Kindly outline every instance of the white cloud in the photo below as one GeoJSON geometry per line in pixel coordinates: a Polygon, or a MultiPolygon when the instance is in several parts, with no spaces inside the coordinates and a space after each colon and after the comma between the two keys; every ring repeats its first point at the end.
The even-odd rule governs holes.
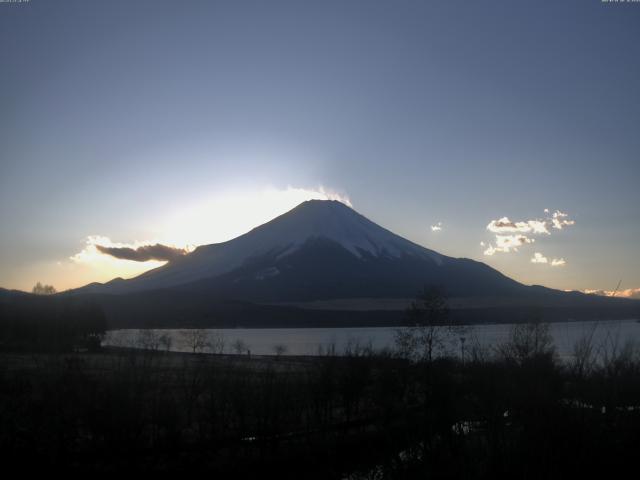
{"type": "Polygon", "coordinates": [[[546,234],[550,234],[547,227],[547,222],[543,220],[531,220],[519,222],[513,222],[507,217],[503,217],[499,219],[491,221],[487,226],[487,230],[497,234],[512,233],[527,233],[546,234]]]}
{"type": "Polygon", "coordinates": [[[615,296],[619,296],[627,298],[640,299],[640,288],[629,288],[631,289],[626,289],[618,292],[615,296]]]}
{"type": "MultiPolygon", "coordinates": [[[[485,249],[483,253],[488,256],[492,256],[498,251],[490,244],[489,243],[488,248],[485,249]]],[[[483,245],[482,245],[483,247],[485,246],[483,245]]]]}
{"type": "Polygon", "coordinates": [[[566,261],[562,258],[554,258],[549,261],[549,259],[539,252],[535,252],[533,257],[530,259],[531,263],[542,264],[547,264],[553,267],[562,266],[566,265],[566,261]]]}
{"type": "Polygon", "coordinates": [[[589,294],[593,294],[603,296],[614,296],[624,298],[640,299],[640,288],[631,288],[617,291],[598,290],[596,289],[587,289],[582,292],[589,294]]]}
{"type": "Polygon", "coordinates": [[[518,251],[518,247],[527,244],[534,243],[536,240],[524,235],[496,235],[495,237],[496,245],[489,244],[488,248],[484,252],[485,255],[491,256],[498,252],[507,253],[514,251],[518,251]]]}
{"type": "MultiPolygon", "coordinates": [[[[569,219],[566,213],[557,210],[550,216],[550,209],[544,209],[547,218],[518,221],[513,221],[505,216],[491,222],[487,225],[486,229],[495,235],[495,246],[489,242],[489,247],[484,250],[484,254],[490,256],[499,252],[506,253],[519,251],[517,247],[530,243],[534,243],[534,239],[526,235],[551,235],[552,229],[561,230],[567,226],[574,225],[575,221],[569,219]]],[[[554,259],[549,264],[553,266],[558,266],[566,264],[563,259],[554,259]]],[[[534,256],[532,263],[544,263],[541,258],[534,256]]]]}
{"type": "Polygon", "coordinates": [[[548,259],[543,255],[539,252],[535,252],[533,257],[530,259],[531,263],[546,264],[548,263],[548,259]]]}
{"type": "Polygon", "coordinates": [[[442,231],[442,223],[440,222],[436,223],[438,224],[432,225],[431,224],[430,228],[432,232],[437,232],[442,231]]]}
{"type": "Polygon", "coordinates": [[[575,221],[568,219],[568,214],[557,210],[553,213],[551,221],[554,229],[562,230],[566,226],[571,226],[575,224],[575,221]]]}
{"type": "Polygon", "coordinates": [[[550,233],[548,229],[548,226],[546,221],[540,220],[530,220],[527,222],[531,230],[530,231],[535,234],[545,234],[549,235],[550,233]]]}
{"type": "Polygon", "coordinates": [[[284,191],[287,192],[292,191],[297,193],[298,195],[302,194],[308,196],[307,200],[315,199],[316,200],[336,200],[352,208],[354,208],[349,196],[345,194],[339,193],[329,188],[325,188],[322,184],[315,189],[306,189],[294,188],[290,186],[284,191]]]}
{"type": "Polygon", "coordinates": [[[508,252],[512,249],[517,251],[517,247],[527,244],[534,243],[536,239],[533,239],[524,235],[496,235],[496,246],[506,252],[508,252]]]}

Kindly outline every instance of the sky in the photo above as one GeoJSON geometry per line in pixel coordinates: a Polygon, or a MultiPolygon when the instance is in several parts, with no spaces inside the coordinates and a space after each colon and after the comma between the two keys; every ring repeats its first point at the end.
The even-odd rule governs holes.
{"type": "Polygon", "coordinates": [[[0,287],[30,290],[38,280],[62,290],[120,276],[129,277],[163,263],[158,259],[140,262],[115,258],[96,248],[140,248],[158,244],[188,251],[194,246],[228,240],[310,198],[338,198],[383,227],[443,254],[480,260],[521,282],[562,289],[599,290],[640,289],[640,3],[614,3],[598,0],[500,1],[256,1],[32,0],[0,6],[0,287]]]}

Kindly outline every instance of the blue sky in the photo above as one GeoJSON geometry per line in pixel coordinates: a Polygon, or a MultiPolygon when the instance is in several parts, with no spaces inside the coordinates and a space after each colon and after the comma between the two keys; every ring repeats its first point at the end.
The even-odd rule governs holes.
{"type": "Polygon", "coordinates": [[[115,244],[130,245],[160,240],[177,245],[220,241],[267,217],[295,198],[292,188],[314,196],[321,188],[347,196],[358,211],[393,231],[441,253],[478,259],[521,281],[566,289],[613,289],[621,278],[624,288],[640,288],[640,134],[640,4],[608,4],[598,0],[434,2],[428,1],[349,2],[59,1],[0,5],[0,286],[28,289],[38,280],[63,288],[134,272],[121,262],[108,267],[77,261],[90,236],[106,237],[115,244]],[[485,255],[488,245],[496,245],[495,233],[486,229],[489,222],[507,217],[512,221],[547,220],[558,209],[575,224],[543,234],[525,234],[536,241],[511,251],[485,255]],[[250,203],[263,200],[265,190],[275,206],[255,214],[250,203]],[[228,210],[241,203],[234,216],[248,219],[229,228],[228,210]],[[548,259],[548,263],[531,263],[536,252],[548,259]],[[552,259],[563,259],[566,264],[552,268],[552,259]]]}

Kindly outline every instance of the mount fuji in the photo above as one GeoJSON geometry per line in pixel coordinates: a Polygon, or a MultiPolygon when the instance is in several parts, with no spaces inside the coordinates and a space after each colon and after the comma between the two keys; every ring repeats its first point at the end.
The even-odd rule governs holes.
{"type": "Polygon", "coordinates": [[[575,292],[569,293],[518,283],[485,264],[468,259],[448,257],[409,241],[376,224],[341,202],[313,200],[302,203],[290,211],[230,241],[198,247],[192,252],[132,279],[116,279],[104,284],[95,283],[66,293],[70,295],[90,295],[100,302],[116,324],[142,323],[146,325],[193,324],[253,325],[260,318],[259,326],[303,324],[385,324],[398,322],[398,314],[423,287],[436,284],[445,291],[454,310],[460,315],[479,321],[497,313],[512,315],[515,308],[544,307],[565,308],[563,315],[571,314],[566,307],[587,309],[615,303],[575,292]]]}
{"type": "Polygon", "coordinates": [[[339,201],[311,200],[237,238],[223,243],[201,246],[186,255],[132,279],[111,281],[105,284],[93,284],[84,290],[99,293],[122,294],[149,290],[172,288],[206,290],[213,294],[226,292],[239,298],[280,301],[306,299],[314,300],[350,297],[354,295],[377,296],[411,296],[423,284],[438,284],[454,295],[501,294],[517,292],[523,286],[483,264],[469,260],[448,257],[411,242],[379,226],[339,201]]]}

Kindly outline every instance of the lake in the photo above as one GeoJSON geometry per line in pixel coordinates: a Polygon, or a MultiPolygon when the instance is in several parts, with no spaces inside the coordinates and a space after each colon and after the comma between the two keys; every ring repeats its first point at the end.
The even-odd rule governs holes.
{"type": "MultiPolygon", "coordinates": [[[[196,330],[174,329],[152,330],[126,329],[109,331],[103,342],[104,346],[168,349],[172,351],[191,352],[196,345],[196,351],[222,353],[249,352],[254,355],[274,355],[278,346],[282,355],[317,355],[332,351],[342,355],[345,350],[369,346],[375,350],[393,347],[396,327],[373,327],[369,328],[320,328],[210,329],[196,330]]],[[[640,323],[635,320],[617,320],[610,321],[562,322],[550,324],[550,331],[560,358],[571,358],[576,341],[590,335],[595,348],[621,348],[627,341],[640,342],[640,323]]],[[[462,350],[461,336],[463,336],[466,351],[476,345],[490,350],[508,340],[514,324],[487,324],[470,326],[464,334],[448,335],[445,347],[448,352],[459,355],[462,350]]]]}

